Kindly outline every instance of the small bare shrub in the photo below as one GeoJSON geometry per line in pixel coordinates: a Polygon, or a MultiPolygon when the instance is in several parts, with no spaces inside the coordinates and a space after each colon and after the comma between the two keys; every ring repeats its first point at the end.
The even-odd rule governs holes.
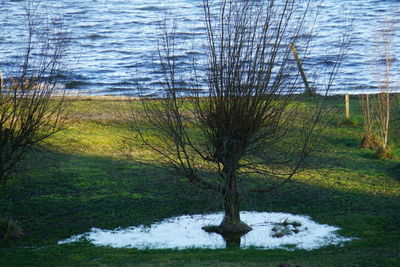
{"type": "Polygon", "coordinates": [[[12,219],[0,218],[0,240],[5,240],[11,238],[17,238],[23,236],[23,231],[18,222],[12,219]]]}

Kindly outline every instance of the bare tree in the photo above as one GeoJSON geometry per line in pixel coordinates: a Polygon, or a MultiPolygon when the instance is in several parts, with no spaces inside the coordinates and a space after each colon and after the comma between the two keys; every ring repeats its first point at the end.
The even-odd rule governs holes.
{"type": "MultiPolygon", "coordinates": [[[[26,39],[22,40],[24,45],[11,69],[4,73],[0,89],[0,183],[5,184],[17,165],[22,159],[29,147],[47,138],[64,127],[69,118],[66,110],[64,92],[57,82],[61,70],[64,66],[69,40],[60,16],[49,17],[38,12],[38,2],[29,0],[25,7],[26,39]]],[[[8,43],[0,42],[0,46],[9,47],[8,43]]],[[[11,31],[4,31],[5,34],[11,31]]]]}
{"type": "MultiPolygon", "coordinates": [[[[131,126],[134,137],[127,140],[132,144],[152,149],[158,157],[153,159],[143,156],[140,161],[163,163],[173,166],[179,176],[201,188],[216,191],[221,198],[225,216],[220,225],[208,227],[204,230],[220,233],[227,241],[240,241],[240,236],[252,229],[240,220],[241,194],[246,191],[269,192],[286,183],[305,166],[307,157],[314,148],[323,127],[319,123],[324,109],[318,103],[321,98],[316,97],[304,106],[303,84],[291,51],[291,45],[295,43],[301,54],[309,42],[300,38],[304,32],[310,8],[310,1],[285,0],[281,1],[249,1],[229,0],[212,2],[203,0],[206,35],[205,41],[206,75],[199,71],[195,61],[192,66],[190,77],[183,77],[175,60],[175,27],[164,30],[160,42],[159,55],[164,76],[164,97],[155,101],[142,100],[144,109],[140,112],[133,110],[127,121],[131,126]]],[[[330,85],[340,64],[338,60],[329,79],[330,85]]]]}
{"type": "MultiPolygon", "coordinates": [[[[391,68],[393,63],[393,59],[391,52],[392,40],[396,33],[397,20],[395,19],[383,23],[383,27],[379,32],[379,38],[377,38],[375,44],[378,50],[384,52],[377,60],[377,62],[384,62],[384,70],[380,73],[374,72],[380,92],[377,94],[362,96],[361,107],[363,111],[364,125],[364,135],[362,143],[362,147],[376,150],[378,157],[386,157],[390,156],[388,142],[390,130],[391,113],[392,105],[391,94],[396,85],[391,68]]],[[[374,65],[375,70],[380,68],[375,66],[374,65]]]]}
{"type": "Polygon", "coordinates": [[[374,107],[370,102],[370,98],[371,98],[369,94],[363,94],[360,96],[362,115],[363,113],[364,127],[364,135],[361,143],[361,147],[371,149],[375,149],[379,146],[378,143],[377,139],[374,132],[374,107]]]}

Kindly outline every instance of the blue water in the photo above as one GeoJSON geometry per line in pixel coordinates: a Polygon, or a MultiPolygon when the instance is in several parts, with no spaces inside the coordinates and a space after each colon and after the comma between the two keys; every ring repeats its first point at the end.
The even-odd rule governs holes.
{"type": "MultiPolygon", "coordinates": [[[[42,1],[40,12],[63,15],[67,30],[71,33],[72,39],[69,54],[69,68],[64,70],[68,90],[79,90],[85,94],[98,95],[135,95],[139,87],[144,88],[149,95],[158,93],[161,76],[154,66],[157,56],[158,23],[164,19],[166,7],[170,10],[171,16],[177,17],[177,58],[182,70],[189,69],[188,57],[202,52],[202,44],[204,29],[202,22],[202,10],[199,0],[179,0],[175,1],[153,0],[55,0],[42,1]]],[[[384,70],[383,49],[377,42],[382,39],[381,29],[395,23],[400,17],[400,1],[354,0],[325,0],[321,7],[314,33],[313,44],[310,54],[310,58],[306,64],[308,73],[319,71],[322,78],[330,67],[341,36],[344,32],[351,33],[350,48],[339,72],[334,87],[336,93],[354,93],[379,90],[378,86],[384,70]]],[[[25,22],[23,5],[27,1],[13,0],[0,5],[0,39],[0,68],[5,72],[12,66],[26,38],[25,22]]],[[[398,21],[393,36],[391,50],[393,79],[400,79],[400,21],[398,21]]]]}

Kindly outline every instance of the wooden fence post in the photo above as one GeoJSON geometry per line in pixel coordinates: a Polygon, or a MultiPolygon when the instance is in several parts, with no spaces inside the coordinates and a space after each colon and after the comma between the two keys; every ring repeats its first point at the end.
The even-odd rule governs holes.
{"type": "Polygon", "coordinates": [[[349,98],[349,94],[345,94],[345,99],[346,115],[346,119],[349,120],[350,118],[350,107],[349,98]]]}
{"type": "Polygon", "coordinates": [[[295,59],[304,84],[305,85],[305,89],[304,93],[307,95],[315,95],[315,90],[311,89],[309,85],[309,83],[307,79],[304,71],[302,67],[301,61],[299,57],[296,49],[293,43],[292,44],[291,42],[290,47],[295,59]]]}

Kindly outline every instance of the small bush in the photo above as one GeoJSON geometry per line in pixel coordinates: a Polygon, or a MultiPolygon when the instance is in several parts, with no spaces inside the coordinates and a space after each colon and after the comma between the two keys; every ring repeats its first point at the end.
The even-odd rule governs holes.
{"type": "Polygon", "coordinates": [[[383,158],[389,159],[393,159],[395,158],[393,154],[390,152],[389,148],[383,149],[385,148],[379,147],[376,152],[375,156],[380,159],[383,158]]]}
{"type": "Polygon", "coordinates": [[[386,158],[393,159],[394,155],[390,152],[390,148],[389,146],[383,147],[383,141],[380,140],[376,135],[370,134],[366,134],[363,138],[360,145],[361,148],[369,149],[374,150],[376,151],[374,155],[377,159],[386,158]]]}
{"type": "Polygon", "coordinates": [[[361,143],[360,147],[363,148],[368,149],[377,150],[381,147],[381,143],[378,137],[373,134],[369,133],[367,133],[363,138],[361,142],[361,143]]]}
{"type": "Polygon", "coordinates": [[[339,126],[349,126],[354,127],[358,125],[359,123],[355,118],[351,118],[347,119],[348,118],[345,118],[341,119],[338,123],[339,126]]]}
{"type": "Polygon", "coordinates": [[[18,222],[10,218],[11,219],[4,218],[0,218],[0,240],[4,240],[10,238],[20,237],[23,236],[23,232],[22,229],[18,223],[18,222]]]}

